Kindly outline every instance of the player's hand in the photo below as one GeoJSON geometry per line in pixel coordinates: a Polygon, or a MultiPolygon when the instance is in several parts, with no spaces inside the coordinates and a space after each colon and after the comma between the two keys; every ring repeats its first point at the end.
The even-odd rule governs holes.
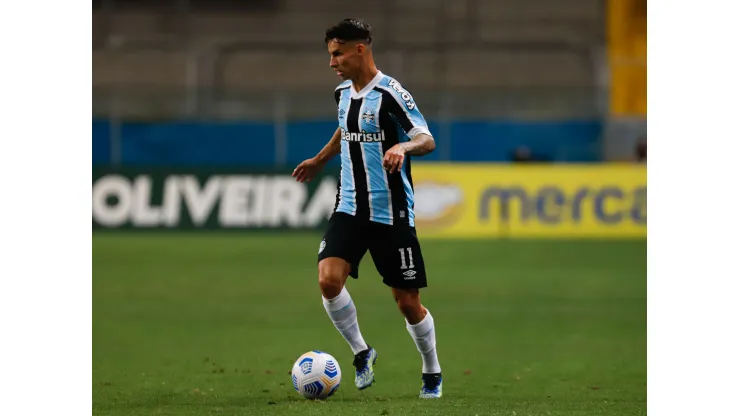
{"type": "Polygon", "coordinates": [[[301,182],[309,182],[322,170],[324,165],[315,158],[311,158],[303,161],[293,170],[292,176],[296,178],[296,181],[301,182]]]}
{"type": "Polygon", "coordinates": [[[395,145],[391,148],[385,153],[383,162],[383,166],[388,172],[392,173],[399,172],[402,168],[405,157],[406,152],[400,143],[395,145]]]}

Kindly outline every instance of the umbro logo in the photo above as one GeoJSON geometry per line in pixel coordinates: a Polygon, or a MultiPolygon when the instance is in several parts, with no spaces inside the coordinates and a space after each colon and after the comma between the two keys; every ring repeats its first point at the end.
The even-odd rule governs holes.
{"type": "Polygon", "coordinates": [[[341,109],[339,112],[339,118],[343,118],[344,117],[346,113],[344,109],[341,109]]]}
{"type": "Polygon", "coordinates": [[[418,273],[414,270],[408,270],[402,274],[407,277],[404,278],[404,280],[411,280],[415,279],[415,275],[418,273]]]}

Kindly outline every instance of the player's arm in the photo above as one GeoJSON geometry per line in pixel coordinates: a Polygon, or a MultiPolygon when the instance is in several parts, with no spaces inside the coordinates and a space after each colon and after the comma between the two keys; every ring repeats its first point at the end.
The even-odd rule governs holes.
{"type": "Polygon", "coordinates": [[[400,147],[404,150],[405,154],[416,156],[423,156],[430,153],[435,150],[436,146],[434,139],[430,134],[424,133],[418,133],[408,142],[400,143],[400,147]]]}
{"type": "Polygon", "coordinates": [[[341,153],[341,128],[338,127],[331,139],[319,153],[315,157],[316,160],[323,165],[333,158],[341,153]]]}
{"type": "Polygon", "coordinates": [[[323,168],[329,160],[341,153],[341,131],[338,127],[331,139],[317,155],[300,163],[293,171],[292,175],[299,182],[309,181],[315,177],[323,168]]]}
{"type": "Polygon", "coordinates": [[[383,163],[384,168],[391,173],[400,172],[406,155],[419,156],[423,156],[432,152],[436,147],[435,141],[429,133],[424,132],[414,135],[410,141],[397,144],[387,151],[384,156],[383,163]]]}
{"type": "MultiPolygon", "coordinates": [[[[341,129],[342,128],[338,127],[331,139],[327,144],[319,153],[316,157],[317,161],[318,161],[323,165],[333,158],[341,153],[341,129]]],[[[339,105],[341,95],[341,91],[339,87],[335,89],[334,96],[336,104],[339,105]]]]}
{"type": "MultiPolygon", "coordinates": [[[[341,153],[341,129],[339,126],[330,140],[318,154],[314,157],[303,161],[293,171],[292,175],[299,182],[309,181],[319,173],[329,160],[341,153]]],[[[334,93],[335,100],[338,106],[341,96],[341,90],[338,86],[334,93]]]]}
{"type": "Polygon", "coordinates": [[[388,93],[392,99],[384,100],[384,104],[388,112],[392,115],[395,120],[411,139],[410,141],[397,144],[386,152],[383,162],[385,168],[392,173],[399,171],[403,165],[405,155],[418,156],[423,156],[430,153],[435,150],[436,146],[435,140],[429,131],[427,124],[424,118],[410,94],[404,90],[400,93],[391,89],[388,93]]]}

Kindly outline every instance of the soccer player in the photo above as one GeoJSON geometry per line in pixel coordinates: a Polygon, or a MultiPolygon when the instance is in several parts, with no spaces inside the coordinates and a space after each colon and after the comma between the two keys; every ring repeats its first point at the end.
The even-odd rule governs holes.
{"type": "Polygon", "coordinates": [[[330,57],[330,66],[343,81],[334,91],[338,114],[338,127],[328,144],[314,157],[299,164],[292,174],[298,182],[310,181],[335,155],[341,155],[340,181],[335,208],[319,248],[318,261],[319,284],[325,309],[337,329],[349,344],[355,356],[353,363],[356,369],[355,385],[359,389],[368,388],[374,381],[374,366],[379,353],[366,343],[359,329],[356,308],[345,286],[348,275],[358,279],[358,265],[368,250],[383,281],[389,287],[406,322],[406,327],[422,357],[422,385],[419,398],[437,398],[442,396],[442,375],[437,356],[434,323],[431,313],[420,303],[419,289],[428,286],[423,257],[414,224],[414,195],[411,174],[410,156],[423,156],[435,150],[435,142],[424,119],[410,93],[395,80],[379,71],[373,61],[371,28],[360,20],[346,18],[326,31],[325,39],[330,57]]]}

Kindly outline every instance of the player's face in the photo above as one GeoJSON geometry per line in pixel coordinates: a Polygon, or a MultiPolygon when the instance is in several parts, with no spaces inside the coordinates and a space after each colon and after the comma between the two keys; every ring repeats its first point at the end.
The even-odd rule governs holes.
{"type": "Polygon", "coordinates": [[[364,45],[353,42],[346,42],[342,43],[335,41],[328,42],[328,49],[330,56],[330,66],[343,80],[352,79],[359,69],[362,63],[362,56],[365,49],[364,45]]]}

